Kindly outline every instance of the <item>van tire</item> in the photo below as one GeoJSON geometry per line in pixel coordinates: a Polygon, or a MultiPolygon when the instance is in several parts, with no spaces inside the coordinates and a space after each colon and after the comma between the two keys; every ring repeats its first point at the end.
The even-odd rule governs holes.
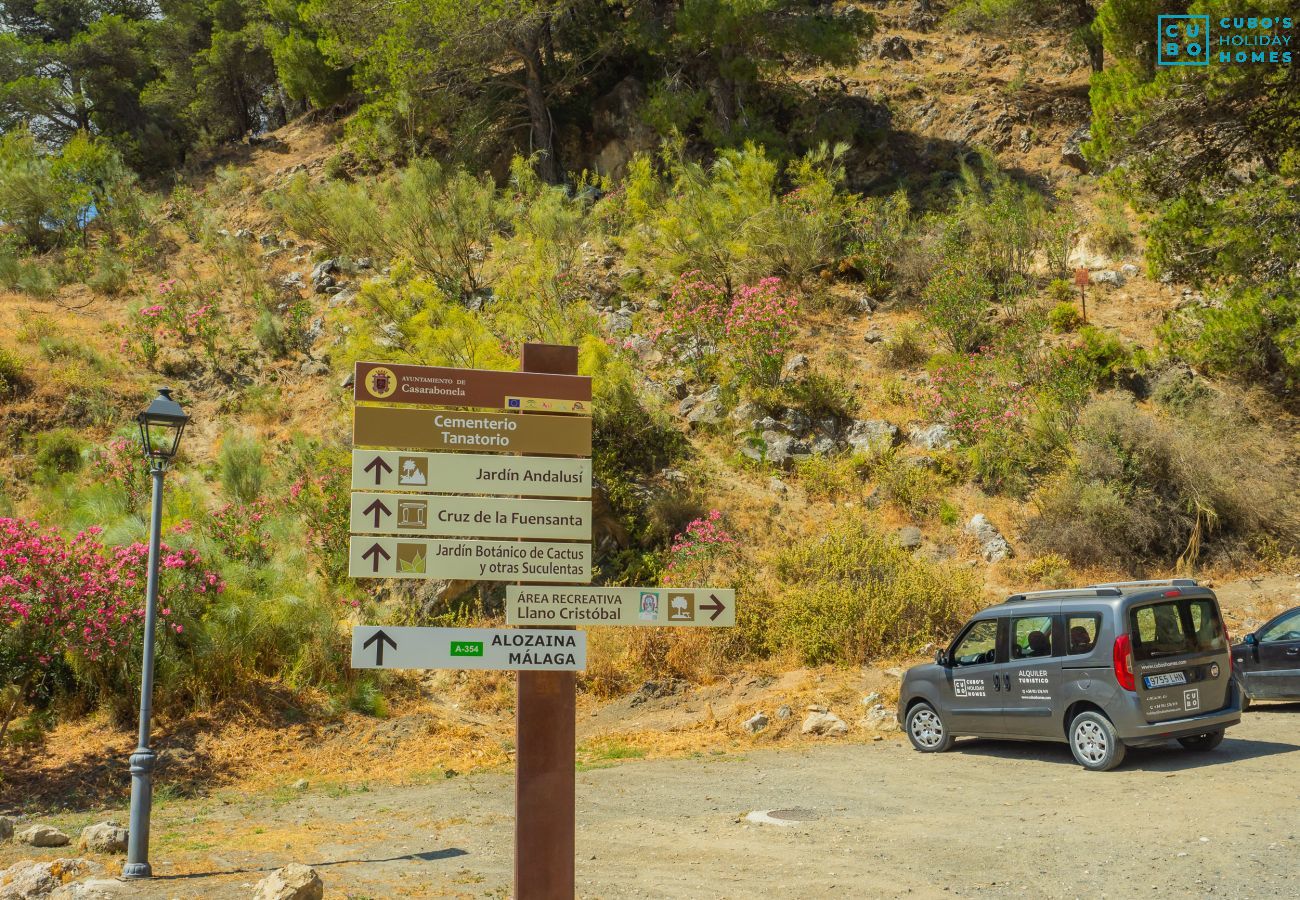
{"type": "Polygon", "coordinates": [[[905,718],[904,728],[913,747],[920,752],[929,753],[945,752],[951,748],[955,740],[939,713],[927,702],[921,702],[914,705],[908,712],[905,718]]]}
{"type": "Polygon", "coordinates": [[[1088,771],[1109,771],[1122,763],[1126,754],[1126,748],[1109,719],[1099,712],[1086,709],[1071,720],[1068,731],[1068,743],[1076,761],[1088,771]]]}
{"type": "Polygon", "coordinates": [[[1180,738],[1177,741],[1188,751],[1205,752],[1213,750],[1221,744],[1225,734],[1225,729],[1218,729],[1204,734],[1180,738]]]}

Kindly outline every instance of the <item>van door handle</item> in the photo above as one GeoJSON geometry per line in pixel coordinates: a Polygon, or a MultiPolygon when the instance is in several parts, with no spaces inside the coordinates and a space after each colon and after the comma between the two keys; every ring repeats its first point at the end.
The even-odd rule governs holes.
{"type": "Polygon", "coordinates": [[[1011,688],[1011,682],[1009,674],[1004,674],[1005,686],[1005,690],[1009,692],[1011,688]]]}
{"type": "Polygon", "coordinates": [[[1285,651],[1287,656],[1300,656],[1300,648],[1292,648],[1285,651]]]}

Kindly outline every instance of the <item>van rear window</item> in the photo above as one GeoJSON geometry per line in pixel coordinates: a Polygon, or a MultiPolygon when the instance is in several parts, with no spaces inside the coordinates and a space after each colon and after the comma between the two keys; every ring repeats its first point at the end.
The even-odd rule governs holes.
{"type": "Polygon", "coordinates": [[[1183,598],[1133,608],[1130,612],[1131,635],[1134,657],[1139,661],[1191,653],[1226,649],[1223,626],[1216,606],[1211,600],[1183,598]]]}

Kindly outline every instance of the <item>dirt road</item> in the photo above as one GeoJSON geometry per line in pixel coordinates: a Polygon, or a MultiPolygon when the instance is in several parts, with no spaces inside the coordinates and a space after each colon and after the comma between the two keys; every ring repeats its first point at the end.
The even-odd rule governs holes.
{"type": "MultiPolygon", "coordinates": [[[[1300,850],[1300,703],[1251,711],[1216,752],[1203,756],[1178,749],[1134,751],[1120,771],[1089,774],[1074,764],[1065,746],[962,740],[951,754],[923,756],[899,740],[677,760],[630,761],[578,774],[578,888],[582,897],[923,897],[984,896],[1100,897],[1159,896],[1294,897],[1295,861],[1300,850]],[[747,812],[781,808],[808,810],[809,821],[786,827],[748,823],[747,812]]],[[[123,895],[154,898],[244,898],[265,870],[296,861],[317,866],[332,897],[507,896],[511,877],[512,777],[507,773],[489,773],[405,787],[287,790],[274,795],[226,795],[200,801],[163,800],[155,814],[153,858],[158,880],[123,895]]],[[[71,828],[90,820],[80,815],[61,822],[71,828]]],[[[14,859],[18,848],[7,847],[0,862],[14,859]]]]}

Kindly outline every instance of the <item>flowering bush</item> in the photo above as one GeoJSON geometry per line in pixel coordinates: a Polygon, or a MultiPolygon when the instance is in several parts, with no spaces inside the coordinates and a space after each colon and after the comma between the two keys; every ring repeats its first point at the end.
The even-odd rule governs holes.
{"type": "MultiPolygon", "coordinates": [[[[0,710],[0,737],[22,701],[27,701],[47,672],[58,663],[70,663],[81,678],[101,690],[120,689],[132,665],[138,663],[147,574],[148,547],[141,543],[109,548],[98,542],[99,528],[86,529],[69,540],[54,530],[26,520],[0,517],[0,679],[19,687],[7,710],[0,710]]],[[[160,549],[158,610],[163,634],[182,635],[205,595],[221,594],[225,586],[218,574],[204,569],[200,555],[194,550],[176,550],[164,544],[160,549]]]]}
{"type": "Polygon", "coordinates": [[[742,381],[767,384],[773,383],[779,375],[795,331],[795,318],[798,308],[798,296],[785,287],[779,278],[769,276],[752,285],[741,286],[730,299],[721,287],[700,277],[698,270],[682,274],[670,295],[662,327],[655,333],[655,337],[692,338],[698,343],[711,343],[729,358],[742,381]]]}
{"type": "Polygon", "coordinates": [[[997,438],[1023,425],[1033,406],[1032,398],[1026,386],[1013,380],[1001,362],[983,351],[979,354],[965,355],[937,369],[930,378],[928,393],[923,396],[923,404],[934,419],[944,424],[961,444],[971,446],[986,438],[997,438]]]}
{"type": "Polygon", "coordinates": [[[97,480],[122,490],[127,509],[139,510],[150,492],[149,464],[137,442],[126,438],[114,438],[104,447],[92,451],[90,458],[92,475],[97,480]]]}
{"type": "Polygon", "coordinates": [[[728,311],[725,330],[727,341],[735,354],[739,374],[743,380],[769,384],[774,383],[779,375],[794,334],[794,320],[798,307],[797,297],[783,288],[780,278],[768,277],[753,285],[742,286],[737,292],[728,311]]]}
{"type": "Polygon", "coordinates": [[[217,339],[222,329],[221,318],[216,305],[217,293],[214,289],[179,287],[176,279],[167,279],[156,286],[157,301],[138,309],[128,320],[122,350],[134,351],[151,368],[162,345],[167,340],[185,347],[196,341],[200,343],[210,360],[215,360],[217,351],[217,339]]]}
{"type": "Polygon", "coordinates": [[[264,564],[270,560],[272,549],[266,529],[269,501],[263,499],[244,504],[226,503],[213,512],[207,531],[227,559],[254,566],[264,564]]]}
{"type": "Polygon", "coordinates": [[[339,465],[325,465],[315,474],[309,471],[300,474],[291,482],[289,490],[289,508],[301,517],[305,527],[307,542],[315,557],[319,574],[331,583],[341,581],[347,572],[347,551],[349,531],[348,513],[351,472],[350,467],[339,465]]]}
{"type": "Polygon", "coordinates": [[[671,585],[674,580],[703,575],[713,563],[733,549],[737,542],[723,524],[721,511],[714,509],[707,516],[692,520],[674,539],[669,551],[669,559],[664,571],[664,582],[671,585]]]}

